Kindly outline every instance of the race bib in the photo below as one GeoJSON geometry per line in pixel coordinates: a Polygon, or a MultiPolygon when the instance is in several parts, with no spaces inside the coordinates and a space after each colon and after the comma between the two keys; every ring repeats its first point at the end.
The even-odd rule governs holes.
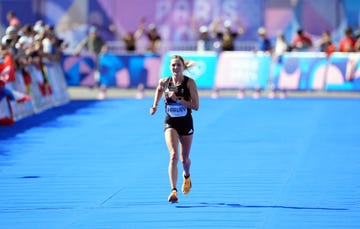
{"type": "Polygon", "coordinates": [[[177,103],[166,104],[166,109],[167,115],[168,113],[170,117],[182,117],[186,116],[187,112],[187,108],[181,104],[177,103]]]}

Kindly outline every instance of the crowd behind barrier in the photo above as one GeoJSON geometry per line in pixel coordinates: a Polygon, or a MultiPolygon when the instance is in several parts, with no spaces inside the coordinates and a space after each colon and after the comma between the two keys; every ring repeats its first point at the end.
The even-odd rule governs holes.
{"type": "MultiPolygon", "coordinates": [[[[155,88],[160,77],[166,77],[171,75],[168,64],[171,56],[175,54],[181,55],[186,59],[196,62],[196,65],[189,69],[187,74],[196,80],[199,89],[242,89],[267,90],[271,89],[278,90],[321,90],[360,91],[360,53],[343,53],[335,52],[330,55],[322,52],[289,52],[277,57],[271,55],[265,52],[250,52],[242,51],[220,52],[206,51],[202,52],[190,51],[178,51],[174,52],[167,52],[163,55],[151,54],[104,54],[100,56],[100,80],[109,87],[134,88],[141,84],[146,88],[155,88]]],[[[62,60],[62,65],[64,69],[67,83],[72,86],[94,86],[94,74],[95,56],[76,56],[66,55],[62,60]]]]}
{"type": "MultiPolygon", "coordinates": [[[[0,125],[5,125],[14,124],[14,122],[25,117],[38,113],[50,108],[68,103],[70,100],[67,89],[65,78],[61,64],[55,61],[47,61],[41,69],[32,64],[27,67],[29,71],[25,74],[20,70],[13,71],[14,75],[12,80],[9,80],[0,86],[0,125]]],[[[1,78],[9,78],[9,71],[5,69],[10,69],[11,67],[7,66],[1,73],[1,78]]],[[[3,61],[0,65],[4,65],[3,61]]]]}
{"type": "Polygon", "coordinates": [[[39,20],[34,25],[28,24],[22,25],[14,11],[8,11],[6,17],[8,21],[9,25],[1,39],[0,50],[0,124],[13,124],[17,120],[53,107],[67,103],[69,99],[64,73],[60,61],[65,47],[61,39],[57,35],[54,27],[39,20]]]}

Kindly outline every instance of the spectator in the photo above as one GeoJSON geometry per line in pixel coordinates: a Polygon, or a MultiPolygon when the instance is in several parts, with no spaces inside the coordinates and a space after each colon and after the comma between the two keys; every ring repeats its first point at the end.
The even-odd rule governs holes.
{"type": "Polygon", "coordinates": [[[308,51],[309,49],[313,47],[313,43],[311,38],[310,35],[306,34],[303,30],[304,29],[299,29],[297,32],[297,34],[293,40],[292,45],[292,49],[296,51],[308,51]]]}
{"type": "MultiPolygon", "coordinates": [[[[20,48],[20,44],[19,41],[21,37],[19,34],[23,34],[23,32],[19,32],[19,28],[15,27],[16,26],[10,26],[6,29],[6,33],[4,37],[2,37],[1,46],[2,44],[2,50],[5,50],[10,53],[12,57],[12,61],[17,69],[22,70],[22,67],[28,64],[28,60],[24,49],[20,48]]],[[[23,41],[24,43],[24,37],[23,39],[22,43],[23,41]]]]}
{"type": "Polygon", "coordinates": [[[38,34],[42,32],[45,28],[45,25],[43,21],[41,20],[37,20],[39,21],[36,21],[33,27],[33,30],[38,34]]]}
{"type": "Polygon", "coordinates": [[[89,34],[86,38],[81,41],[79,45],[75,48],[74,54],[77,55],[80,53],[83,48],[87,48],[87,51],[90,53],[96,54],[98,56],[101,52],[105,52],[106,50],[106,44],[104,40],[99,35],[97,31],[97,28],[92,26],[89,30],[89,34]]]}
{"type": "Polygon", "coordinates": [[[34,50],[34,32],[32,27],[30,24],[26,24],[28,25],[23,26],[20,31],[20,35],[15,45],[15,50],[14,61],[15,63],[17,68],[21,69],[24,67],[29,65],[30,58],[32,53],[34,50]]]}
{"type": "Polygon", "coordinates": [[[209,35],[208,27],[206,26],[201,26],[199,29],[197,45],[197,50],[200,51],[208,51],[213,49],[213,40],[210,34],[209,35]]]}
{"type": "Polygon", "coordinates": [[[258,51],[266,52],[270,52],[270,54],[273,50],[271,43],[269,38],[267,37],[265,28],[261,27],[258,30],[259,41],[258,44],[258,51]]]}
{"type": "Polygon", "coordinates": [[[136,49],[136,45],[137,41],[141,35],[142,31],[143,30],[139,29],[134,33],[132,32],[128,32],[124,35],[123,35],[117,30],[115,25],[110,25],[109,28],[110,31],[114,33],[124,42],[125,46],[125,50],[128,52],[134,52],[138,49],[136,49]]]}
{"type": "MultiPolygon", "coordinates": [[[[41,42],[43,57],[44,57],[50,60],[60,61],[63,52],[66,44],[63,43],[63,40],[60,40],[56,35],[53,27],[49,25],[43,25],[42,29],[37,30],[39,31],[37,35],[35,36],[35,40],[37,40],[41,42]]],[[[36,26],[34,26],[35,30],[36,26]]]]}
{"type": "Polygon", "coordinates": [[[136,50],[136,44],[137,38],[135,34],[131,32],[128,32],[127,34],[122,37],[123,42],[125,43],[126,51],[131,52],[137,51],[136,50]]]}
{"type": "Polygon", "coordinates": [[[95,66],[94,79],[95,85],[101,86],[100,87],[100,92],[98,98],[99,99],[105,99],[106,97],[106,86],[105,82],[101,82],[100,76],[99,61],[99,55],[102,53],[106,52],[107,47],[105,41],[98,35],[97,28],[93,26],[89,28],[89,35],[78,44],[79,45],[75,48],[74,55],[79,55],[79,54],[84,47],[86,47],[88,52],[94,54],[96,59],[95,66]]]}
{"type": "Polygon", "coordinates": [[[344,34],[345,32],[345,37],[340,40],[339,47],[339,51],[342,52],[353,52],[355,49],[355,45],[356,41],[354,37],[353,36],[353,31],[351,27],[347,27],[349,28],[346,28],[344,34]]]}
{"type": "Polygon", "coordinates": [[[282,55],[286,52],[291,50],[289,45],[288,44],[285,39],[285,35],[282,33],[280,33],[277,37],[275,45],[275,50],[274,52],[276,57],[280,57],[282,55]]]}
{"type": "Polygon", "coordinates": [[[1,43],[7,47],[13,56],[14,55],[17,53],[17,50],[15,46],[20,36],[18,34],[18,30],[17,28],[13,26],[9,26],[6,30],[5,32],[5,36],[2,37],[1,43]]]}
{"type": "Polygon", "coordinates": [[[9,22],[9,26],[13,26],[18,29],[20,28],[20,21],[17,17],[14,11],[10,11],[8,12],[6,17],[8,22],[9,22]]]}
{"type": "Polygon", "coordinates": [[[228,20],[223,23],[223,27],[219,27],[221,26],[221,19],[215,19],[211,25],[212,30],[215,35],[215,37],[219,39],[221,44],[221,50],[224,51],[234,51],[235,49],[235,39],[245,31],[243,29],[240,25],[236,31],[232,31],[232,23],[228,20]]]}
{"type": "Polygon", "coordinates": [[[161,42],[161,37],[157,29],[157,26],[154,24],[150,24],[148,25],[148,29],[146,32],[145,26],[145,22],[146,22],[145,18],[141,18],[139,23],[139,27],[135,33],[133,34],[132,35],[134,40],[136,41],[140,39],[140,37],[145,36],[147,40],[146,49],[146,51],[154,53],[158,53],[160,48],[161,42]]]}
{"type": "Polygon", "coordinates": [[[33,48],[34,40],[35,33],[32,26],[30,24],[26,24],[21,30],[21,37],[18,39],[17,46],[18,49],[22,49],[25,53],[27,53],[31,52],[32,48],[33,48]]]}
{"type": "Polygon", "coordinates": [[[193,16],[190,22],[191,29],[194,36],[197,40],[196,47],[197,51],[208,51],[213,50],[214,46],[213,47],[214,41],[214,40],[211,32],[209,30],[211,29],[207,26],[203,24],[205,23],[203,21],[199,22],[193,16]]]}
{"type": "Polygon", "coordinates": [[[325,31],[324,33],[323,31],[322,38],[320,44],[320,51],[323,52],[325,52],[328,56],[332,55],[330,54],[335,51],[335,47],[331,39],[331,35],[329,31],[325,31]]]}
{"type": "Polygon", "coordinates": [[[147,46],[147,51],[154,53],[158,53],[160,47],[161,41],[161,37],[157,30],[157,26],[155,24],[151,24],[148,26],[149,30],[146,35],[149,41],[148,48],[147,46]]]}

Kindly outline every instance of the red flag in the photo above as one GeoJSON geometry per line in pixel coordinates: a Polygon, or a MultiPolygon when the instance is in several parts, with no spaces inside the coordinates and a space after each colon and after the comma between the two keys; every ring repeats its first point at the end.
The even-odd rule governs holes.
{"type": "Polygon", "coordinates": [[[16,81],[15,80],[15,69],[11,53],[8,53],[1,63],[0,64],[0,81],[5,82],[3,83],[10,82],[16,81]]]}

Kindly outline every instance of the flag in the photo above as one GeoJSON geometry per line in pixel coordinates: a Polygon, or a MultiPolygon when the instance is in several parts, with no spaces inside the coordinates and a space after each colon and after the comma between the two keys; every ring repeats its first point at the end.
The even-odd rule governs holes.
{"type": "Polygon", "coordinates": [[[0,125],[13,125],[14,121],[12,109],[10,102],[10,100],[17,101],[15,102],[22,103],[31,100],[30,96],[21,92],[5,87],[6,83],[15,81],[15,68],[12,57],[11,53],[7,53],[4,58],[0,59],[0,102],[5,96],[10,113],[10,117],[4,116],[6,117],[0,117],[0,125]]]}
{"type": "Polygon", "coordinates": [[[19,103],[21,103],[27,101],[31,99],[28,95],[23,93],[6,87],[6,83],[15,81],[15,66],[14,66],[12,57],[11,53],[7,53],[4,58],[0,60],[0,100],[6,97],[11,100],[13,100],[19,103]]]}
{"type": "Polygon", "coordinates": [[[10,112],[9,116],[1,117],[0,118],[0,125],[13,125],[14,123],[13,113],[10,101],[15,101],[18,103],[23,103],[27,101],[31,100],[31,97],[28,95],[18,91],[10,89],[0,85],[0,102],[5,96],[7,104],[7,105],[10,112]]]}
{"type": "Polygon", "coordinates": [[[15,68],[12,57],[11,53],[7,53],[4,59],[0,60],[0,80],[2,83],[3,84],[7,82],[14,82],[15,80],[15,68]]]}
{"type": "Polygon", "coordinates": [[[22,103],[31,100],[31,97],[28,95],[24,93],[11,89],[7,88],[3,86],[0,86],[0,100],[1,100],[5,97],[9,98],[10,100],[15,101],[19,103],[22,103]]]}
{"type": "Polygon", "coordinates": [[[12,57],[11,53],[7,53],[4,58],[0,60],[0,100],[6,97],[11,100],[13,100],[19,103],[21,103],[27,101],[31,99],[28,95],[23,93],[6,87],[6,83],[15,81],[15,66],[14,66],[12,57]]]}

